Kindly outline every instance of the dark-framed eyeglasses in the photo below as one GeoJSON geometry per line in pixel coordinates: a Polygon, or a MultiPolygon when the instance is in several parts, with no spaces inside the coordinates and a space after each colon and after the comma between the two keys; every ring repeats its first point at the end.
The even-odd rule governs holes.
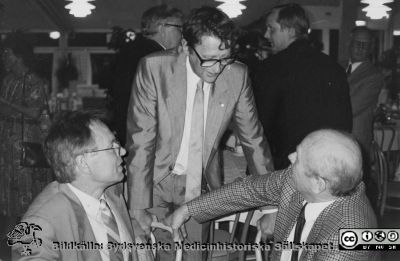
{"type": "Polygon", "coordinates": [[[235,58],[231,57],[224,58],[220,59],[203,59],[196,50],[196,49],[192,47],[193,50],[199,59],[200,61],[200,66],[205,67],[210,67],[218,63],[223,66],[225,66],[229,64],[232,64],[235,60],[235,58]]]}
{"type": "Polygon", "coordinates": [[[181,32],[183,27],[184,26],[177,24],[167,23],[163,23],[164,26],[169,26],[178,28],[181,32]]]}
{"type": "Polygon", "coordinates": [[[122,147],[118,141],[113,141],[113,143],[112,147],[108,148],[101,149],[95,150],[91,150],[83,153],[83,154],[87,154],[97,152],[105,151],[109,150],[113,150],[117,151],[117,153],[120,157],[121,155],[121,151],[123,147],[122,147]]]}

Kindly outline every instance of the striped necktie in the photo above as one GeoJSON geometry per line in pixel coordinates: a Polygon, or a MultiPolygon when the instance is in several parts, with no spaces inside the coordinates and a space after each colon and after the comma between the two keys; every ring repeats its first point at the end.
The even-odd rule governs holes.
{"type": "MultiPolygon", "coordinates": [[[[105,199],[100,199],[100,206],[101,218],[105,227],[107,231],[107,236],[109,244],[110,243],[116,244],[121,242],[117,225],[116,220],[109,207],[105,199]]],[[[109,249],[110,261],[114,261],[115,260],[120,261],[124,260],[122,252],[123,251],[119,248],[109,249]]]]}

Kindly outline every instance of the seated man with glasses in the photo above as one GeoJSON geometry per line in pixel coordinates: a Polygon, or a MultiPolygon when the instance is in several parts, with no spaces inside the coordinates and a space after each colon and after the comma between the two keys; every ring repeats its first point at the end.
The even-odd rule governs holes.
{"type": "MultiPolygon", "coordinates": [[[[237,39],[233,22],[220,10],[210,7],[194,9],[184,24],[182,33],[186,43],[181,53],[171,52],[158,53],[145,57],[139,65],[133,85],[127,120],[127,147],[129,152],[128,165],[128,189],[131,212],[146,233],[150,234],[151,213],[161,219],[185,202],[207,191],[222,186],[222,178],[218,156],[218,147],[222,136],[230,124],[236,129],[242,145],[252,174],[265,174],[273,170],[269,147],[257,116],[252,90],[245,65],[234,61],[232,51],[237,39]]],[[[195,222],[189,222],[187,226],[188,232],[188,242],[199,242],[207,240],[207,226],[200,225],[195,222]]],[[[173,241],[169,233],[155,230],[156,241],[167,242],[173,241]]],[[[203,254],[199,251],[189,251],[187,260],[200,261],[203,254]]],[[[157,251],[161,260],[172,260],[172,251],[157,251]]]]}
{"type": "MultiPolygon", "coordinates": [[[[134,248],[135,238],[133,230],[140,229],[136,222],[130,219],[122,193],[122,181],[124,177],[123,157],[127,151],[120,146],[114,135],[102,121],[100,116],[93,112],[75,112],[67,112],[54,122],[45,141],[45,150],[50,164],[54,171],[56,180],[48,185],[36,198],[25,214],[20,225],[35,228],[34,238],[37,245],[31,246],[28,254],[23,243],[14,243],[13,248],[13,260],[27,260],[31,259],[50,260],[126,260],[153,260],[151,253],[146,251],[139,251],[134,248]]],[[[15,234],[20,226],[8,235],[15,234]]]]}

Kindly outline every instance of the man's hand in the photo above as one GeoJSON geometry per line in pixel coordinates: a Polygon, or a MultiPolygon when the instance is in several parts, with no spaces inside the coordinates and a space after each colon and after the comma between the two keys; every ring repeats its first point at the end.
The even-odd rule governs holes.
{"type": "Polygon", "coordinates": [[[190,217],[190,216],[187,205],[185,204],[173,212],[173,213],[163,220],[163,223],[168,226],[172,228],[173,234],[173,240],[176,241],[182,241],[187,235],[186,230],[184,224],[190,217]]]}
{"type": "Polygon", "coordinates": [[[153,223],[153,218],[152,216],[147,210],[143,209],[132,210],[134,217],[139,224],[142,230],[145,232],[146,236],[150,236],[151,226],[152,221],[153,223]]]}
{"type": "Polygon", "coordinates": [[[257,222],[257,227],[262,233],[262,240],[264,240],[264,242],[267,238],[272,236],[274,232],[275,222],[276,222],[277,212],[273,212],[275,213],[264,214],[257,222]]]}

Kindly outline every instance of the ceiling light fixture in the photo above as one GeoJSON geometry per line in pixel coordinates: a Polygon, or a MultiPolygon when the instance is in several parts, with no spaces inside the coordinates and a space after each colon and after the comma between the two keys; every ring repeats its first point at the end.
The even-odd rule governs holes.
{"type": "Polygon", "coordinates": [[[355,23],[355,25],[360,27],[361,26],[366,26],[366,21],[362,20],[356,20],[355,23]]]}
{"type": "Polygon", "coordinates": [[[218,2],[222,2],[222,4],[217,7],[217,8],[221,10],[225,13],[231,18],[234,18],[239,16],[242,14],[242,10],[246,9],[247,7],[239,2],[247,1],[245,0],[215,0],[218,2]]]}
{"type": "Polygon", "coordinates": [[[65,8],[70,10],[69,13],[74,16],[80,18],[85,17],[91,14],[92,10],[96,7],[92,4],[88,2],[91,2],[95,0],[65,0],[72,2],[65,6],[65,8]]]}
{"type": "Polygon", "coordinates": [[[367,4],[369,5],[361,10],[365,12],[366,12],[366,16],[370,18],[375,20],[384,18],[388,18],[389,16],[388,12],[391,11],[391,8],[385,5],[385,4],[394,2],[392,1],[394,0],[361,0],[361,3],[367,4]]]}
{"type": "Polygon", "coordinates": [[[49,36],[50,38],[55,40],[60,38],[61,35],[60,32],[56,31],[53,31],[49,33],[49,36]]]}

